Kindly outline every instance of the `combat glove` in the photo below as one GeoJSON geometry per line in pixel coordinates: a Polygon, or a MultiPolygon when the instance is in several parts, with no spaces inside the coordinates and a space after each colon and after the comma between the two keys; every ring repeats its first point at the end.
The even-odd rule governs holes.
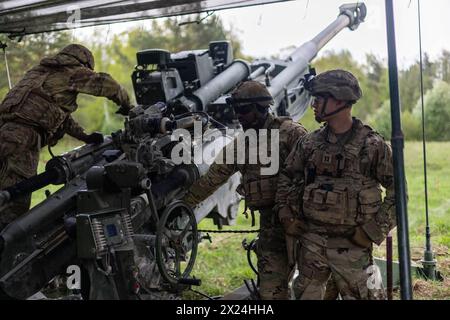
{"type": "Polygon", "coordinates": [[[86,136],[83,140],[85,143],[89,144],[93,143],[94,144],[98,144],[103,143],[104,139],[103,135],[99,132],[94,132],[86,136]]]}
{"type": "Polygon", "coordinates": [[[365,231],[360,227],[356,227],[355,232],[352,237],[351,240],[353,243],[363,248],[367,248],[371,246],[372,245],[372,241],[367,235],[365,231]]]}

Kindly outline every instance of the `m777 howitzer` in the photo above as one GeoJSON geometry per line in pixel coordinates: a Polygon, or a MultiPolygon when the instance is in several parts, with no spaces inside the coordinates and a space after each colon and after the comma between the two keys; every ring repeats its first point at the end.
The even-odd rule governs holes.
{"type": "Polygon", "coordinates": [[[355,29],[366,15],[365,4],[341,5],[339,17],[315,37],[301,46],[286,61],[260,60],[251,63],[233,59],[231,45],[225,41],[210,43],[209,49],[184,52],[173,54],[163,50],[145,50],[137,53],[138,64],[132,76],[137,106],[131,110],[123,129],[107,137],[102,144],[84,146],[52,159],[47,164],[45,172],[0,192],[0,202],[6,202],[25,193],[30,193],[49,184],[65,184],[62,188],[7,226],[0,234],[0,296],[4,298],[26,299],[40,290],[57,275],[65,274],[68,266],[75,265],[81,268],[81,290],[84,299],[111,299],[162,298],[166,292],[177,292],[200,282],[190,275],[195,262],[198,242],[202,239],[197,230],[197,223],[207,216],[219,224],[233,224],[241,197],[235,191],[240,181],[240,174],[235,174],[218,190],[193,210],[180,200],[193,182],[205,173],[219,150],[234,139],[239,130],[232,132],[223,129],[231,128],[239,129],[231,107],[226,104],[226,97],[237,84],[247,79],[254,79],[265,82],[274,98],[273,112],[279,115],[290,115],[297,120],[302,116],[309,104],[309,98],[302,86],[309,63],[326,43],[343,28],[355,29]],[[181,164],[173,159],[181,150],[188,151],[199,151],[203,161],[189,161],[181,164]],[[183,138],[174,134],[176,129],[185,129],[183,138]],[[201,131],[200,137],[195,131],[197,125],[201,131]]]}

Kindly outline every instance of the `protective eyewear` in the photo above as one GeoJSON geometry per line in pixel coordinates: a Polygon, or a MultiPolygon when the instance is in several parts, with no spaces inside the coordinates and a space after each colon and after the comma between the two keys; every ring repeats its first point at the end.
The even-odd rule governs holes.
{"type": "Polygon", "coordinates": [[[238,114],[243,114],[241,115],[247,114],[254,110],[254,104],[250,104],[244,105],[235,104],[232,106],[235,113],[238,114]]]}
{"type": "Polygon", "coordinates": [[[311,101],[311,105],[313,106],[318,105],[325,101],[326,100],[331,96],[328,95],[315,95],[317,96],[313,96],[311,101]]]}
{"type": "Polygon", "coordinates": [[[257,102],[273,101],[272,97],[263,97],[241,98],[235,98],[230,97],[226,98],[226,103],[231,106],[236,114],[247,114],[252,111],[254,110],[254,106],[259,104],[257,102]]]}

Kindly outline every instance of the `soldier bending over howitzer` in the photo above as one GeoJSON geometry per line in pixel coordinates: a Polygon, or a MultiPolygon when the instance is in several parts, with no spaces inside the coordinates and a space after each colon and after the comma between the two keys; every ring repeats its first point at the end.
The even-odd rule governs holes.
{"type": "MultiPolygon", "coordinates": [[[[260,231],[257,246],[258,268],[260,283],[259,295],[263,299],[288,299],[288,278],[291,270],[288,266],[288,259],[284,232],[273,210],[275,196],[278,177],[278,172],[273,175],[261,175],[260,170],[262,166],[259,162],[255,164],[249,164],[249,155],[246,147],[245,164],[238,164],[236,140],[224,147],[216,159],[226,159],[226,153],[233,153],[233,164],[213,163],[206,175],[194,183],[183,200],[193,207],[208,197],[231,176],[238,171],[244,176],[240,189],[245,198],[246,205],[252,210],[259,210],[260,216],[260,231]],[[231,152],[228,148],[234,144],[234,148],[231,152]]],[[[297,140],[306,134],[306,129],[299,124],[286,117],[276,117],[269,112],[269,107],[273,99],[266,87],[258,82],[254,81],[248,81],[243,83],[234,90],[229,101],[232,105],[244,130],[251,129],[275,129],[279,130],[279,163],[283,163],[297,140]]],[[[266,144],[270,148],[271,142],[266,144]]]]}
{"type": "Polygon", "coordinates": [[[396,223],[392,155],[391,148],[378,133],[351,115],[352,105],[363,96],[357,80],[350,72],[342,70],[332,70],[320,74],[304,85],[314,97],[312,105],[317,122],[327,122],[324,126],[300,139],[288,158],[280,174],[277,193],[278,214],[281,222],[288,234],[299,236],[301,244],[298,257],[299,277],[294,290],[298,299],[324,299],[326,281],[333,275],[337,287],[343,299],[385,299],[385,294],[372,259],[373,242],[379,246],[396,223]],[[386,188],[386,195],[383,201],[380,185],[386,188]]]}
{"type": "MultiPolygon", "coordinates": [[[[130,104],[128,95],[124,88],[120,85],[108,74],[94,72],[94,58],[90,50],[79,44],[72,44],[67,46],[54,56],[42,59],[38,65],[27,72],[20,82],[16,84],[6,96],[0,106],[0,191],[36,174],[40,149],[47,145],[54,146],[66,133],[73,137],[86,143],[103,143],[103,134],[96,132],[87,135],[81,126],[72,118],[71,113],[77,109],[76,99],[79,93],[105,97],[111,100],[120,106],[118,113],[126,115],[130,108],[130,104]]],[[[31,194],[17,199],[7,204],[0,214],[0,230],[20,215],[28,211],[31,199],[31,194]]]]}

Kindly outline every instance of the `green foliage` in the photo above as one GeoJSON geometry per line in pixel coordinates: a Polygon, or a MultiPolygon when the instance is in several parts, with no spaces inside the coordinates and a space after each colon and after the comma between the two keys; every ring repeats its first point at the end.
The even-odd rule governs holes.
{"type": "Polygon", "coordinates": [[[366,59],[367,61],[365,65],[361,65],[354,59],[349,51],[345,50],[338,53],[328,51],[319,59],[315,60],[313,64],[316,68],[317,73],[323,72],[330,69],[343,69],[349,71],[355,75],[359,82],[363,93],[363,97],[358,102],[353,111],[354,115],[364,120],[371,114],[380,107],[384,100],[383,97],[388,97],[387,88],[387,71],[385,65],[373,55],[367,55],[366,59]]]}
{"type": "MultiPolygon", "coordinates": [[[[363,98],[354,106],[353,114],[371,125],[385,137],[390,137],[391,131],[388,72],[386,63],[371,54],[367,54],[365,64],[358,64],[347,50],[339,52],[327,52],[320,58],[314,61],[313,65],[321,72],[330,69],[340,68],[352,72],[358,79],[363,92],[363,98]]],[[[427,134],[426,135],[427,140],[438,141],[450,140],[449,122],[450,118],[449,98],[450,94],[450,52],[444,50],[439,58],[435,62],[431,61],[428,55],[424,53],[423,62],[423,88],[426,93],[425,100],[425,117],[427,134]]],[[[402,127],[406,140],[418,140],[422,139],[420,104],[420,72],[419,61],[404,70],[399,71],[399,84],[402,113],[402,127]]],[[[306,115],[302,122],[308,127],[318,127],[313,123],[311,115],[306,115]]]]}
{"type": "MultiPolygon", "coordinates": [[[[378,110],[368,117],[367,122],[377,131],[385,138],[388,139],[391,137],[391,119],[390,100],[386,100],[378,110]]],[[[402,129],[406,140],[419,140],[422,138],[421,123],[419,118],[415,117],[412,113],[408,111],[404,111],[401,118],[402,124],[402,129]]]]}
{"type": "MultiPolygon", "coordinates": [[[[211,233],[212,243],[205,241],[200,242],[196,262],[193,270],[192,275],[202,280],[202,285],[195,289],[201,292],[205,292],[211,296],[216,296],[223,295],[231,290],[239,287],[243,285],[243,279],[256,279],[256,276],[248,264],[245,251],[242,246],[242,241],[247,238],[247,244],[256,237],[256,233],[229,233],[219,234],[211,233]]],[[[259,226],[251,227],[251,222],[240,213],[244,211],[244,202],[241,202],[237,218],[236,225],[230,226],[224,226],[223,231],[232,230],[257,230],[259,226]]],[[[205,219],[199,223],[199,229],[216,230],[217,228],[210,219],[205,219]]],[[[185,299],[197,299],[202,298],[195,294],[188,292],[184,296],[185,299]]],[[[256,255],[252,254],[253,257],[252,262],[256,268],[256,255]]],[[[255,215],[256,217],[260,214],[256,211],[255,215]]]]}
{"type": "MultiPolygon", "coordinates": [[[[402,106],[402,110],[408,111],[412,111],[417,102],[420,97],[420,69],[419,62],[417,62],[405,70],[404,70],[399,73],[399,83],[401,102],[402,106]]],[[[428,55],[424,53],[423,62],[423,70],[422,74],[423,80],[423,88],[424,92],[432,88],[434,80],[437,79],[437,63],[431,62],[428,55]]]]}
{"type": "MultiPolygon", "coordinates": [[[[448,165],[448,159],[450,159],[450,146],[448,142],[431,142],[427,144],[427,153],[429,209],[432,237],[434,245],[444,245],[450,247],[448,232],[450,228],[450,202],[447,195],[450,194],[450,181],[448,177],[450,174],[450,168],[448,165]]],[[[412,246],[419,246],[423,244],[423,236],[425,232],[425,207],[424,190],[423,159],[422,144],[419,142],[410,142],[405,145],[405,167],[408,185],[408,208],[410,235],[412,246]]]]}
{"type": "MultiPolygon", "coordinates": [[[[174,52],[188,50],[207,49],[210,41],[228,40],[232,43],[235,57],[251,61],[252,57],[242,55],[242,43],[233,29],[226,30],[220,18],[214,15],[197,23],[204,15],[197,15],[190,18],[178,17],[151,21],[148,28],[138,27],[114,36],[105,44],[105,31],[99,29],[83,41],[73,38],[70,33],[64,32],[26,36],[20,43],[8,42],[8,56],[13,83],[17,83],[26,71],[38,63],[43,56],[54,54],[61,48],[71,42],[78,42],[91,49],[95,57],[97,71],[109,73],[128,90],[133,103],[134,99],[131,76],[136,63],[136,52],[144,49],[159,48],[174,52]],[[194,23],[182,24],[189,21],[194,23]]],[[[369,123],[386,137],[390,137],[390,117],[389,106],[384,103],[389,100],[388,70],[386,61],[367,53],[365,61],[357,62],[349,51],[344,50],[340,52],[327,51],[312,62],[318,72],[336,68],[350,70],[359,80],[364,96],[355,106],[353,110],[354,115],[369,123]]],[[[399,71],[399,82],[403,127],[406,139],[414,140],[421,139],[421,130],[420,119],[415,107],[420,96],[420,64],[416,62],[407,68],[399,71]]],[[[123,127],[123,117],[115,114],[117,107],[108,99],[80,95],[78,101],[79,109],[73,116],[90,132],[96,130],[108,134],[123,127]]],[[[441,55],[433,62],[426,53],[423,58],[423,70],[424,92],[430,92],[438,79],[450,84],[450,52],[443,50],[441,55]]],[[[427,115],[427,140],[449,140],[448,129],[446,114],[440,111],[446,104],[437,102],[427,109],[433,114],[427,115]]],[[[308,111],[301,122],[310,130],[320,127],[308,111]]],[[[0,77],[0,98],[8,92],[7,77],[0,77]]],[[[0,74],[6,74],[4,63],[0,65],[0,74]]],[[[441,90],[442,97],[446,98],[445,93],[441,90]]]]}
{"type": "Polygon", "coordinates": [[[413,115],[410,111],[406,111],[402,113],[402,127],[405,139],[406,140],[422,140],[422,127],[421,120],[413,115]]]}
{"type": "Polygon", "coordinates": [[[441,54],[439,58],[437,60],[435,64],[435,70],[437,79],[450,83],[450,51],[448,51],[444,49],[441,54]]]}
{"type": "Polygon", "coordinates": [[[368,119],[368,123],[377,131],[384,137],[387,138],[391,136],[391,129],[390,106],[390,101],[386,100],[379,109],[375,110],[375,111],[368,119]]]}
{"type": "MultiPolygon", "coordinates": [[[[11,79],[13,85],[19,81],[27,71],[37,64],[43,57],[55,54],[63,47],[67,45],[71,42],[70,34],[67,32],[56,32],[52,33],[48,33],[26,36],[19,42],[0,39],[8,45],[6,49],[11,79]]],[[[0,64],[0,97],[3,98],[8,91],[8,83],[5,64],[2,56],[2,61],[0,64]]]]}
{"type": "MultiPolygon", "coordinates": [[[[425,95],[424,100],[425,117],[426,135],[427,139],[437,141],[450,140],[450,84],[440,81],[434,85],[433,89],[429,90],[425,95]]],[[[419,100],[414,110],[414,114],[417,118],[421,118],[421,104],[419,100]]]]}

